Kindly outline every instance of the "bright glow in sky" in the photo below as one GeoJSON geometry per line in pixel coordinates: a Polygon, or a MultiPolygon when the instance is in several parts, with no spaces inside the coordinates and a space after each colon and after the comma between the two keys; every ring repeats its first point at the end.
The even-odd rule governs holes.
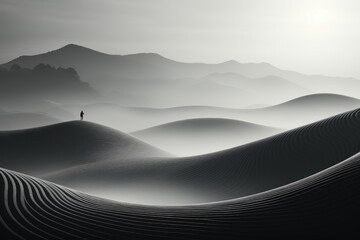
{"type": "Polygon", "coordinates": [[[125,54],[141,52],[155,52],[175,60],[189,62],[205,62],[214,63],[233,59],[242,62],[268,62],[278,67],[308,73],[316,73],[328,75],[351,76],[360,78],[360,13],[360,1],[354,0],[182,0],[65,0],[59,1],[37,0],[2,0],[0,4],[0,61],[5,62],[20,55],[44,52],[58,48],[69,43],[74,43],[108,53],[125,54]]]}
{"type": "Polygon", "coordinates": [[[320,25],[325,26],[330,23],[332,22],[332,20],[336,21],[335,16],[332,16],[332,13],[320,8],[318,9],[314,9],[310,11],[309,12],[307,18],[308,24],[311,25],[320,25]]]}

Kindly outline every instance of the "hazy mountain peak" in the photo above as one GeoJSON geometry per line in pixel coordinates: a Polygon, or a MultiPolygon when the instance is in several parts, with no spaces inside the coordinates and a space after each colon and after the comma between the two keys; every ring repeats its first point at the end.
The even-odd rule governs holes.
{"type": "Polygon", "coordinates": [[[157,53],[147,52],[142,52],[144,53],[139,53],[124,55],[124,57],[129,58],[136,58],[138,60],[153,61],[169,62],[174,62],[176,61],[167,58],[157,53]]]}
{"type": "Polygon", "coordinates": [[[55,52],[62,53],[80,54],[90,54],[92,53],[108,55],[102,52],[97,51],[90,48],[89,48],[74,44],[68,44],[63,47],[60,48],[53,51],[47,52],[50,53],[57,53],[55,52]]]}
{"type": "Polygon", "coordinates": [[[67,48],[81,48],[90,49],[76,44],[71,43],[69,44],[68,44],[63,47],[62,48],[62,49],[67,48]]]}
{"type": "Polygon", "coordinates": [[[240,66],[257,67],[258,67],[264,70],[265,69],[272,71],[270,70],[278,69],[269,63],[265,62],[258,62],[260,63],[254,62],[250,62],[242,63],[235,60],[230,60],[219,64],[224,66],[236,68],[240,66]]]}
{"type": "Polygon", "coordinates": [[[230,61],[226,61],[220,64],[227,65],[235,65],[240,64],[240,63],[234,60],[228,60],[230,61]]]}
{"type": "Polygon", "coordinates": [[[265,62],[261,62],[257,64],[267,66],[269,66],[273,67],[274,66],[269,63],[265,62]]]}

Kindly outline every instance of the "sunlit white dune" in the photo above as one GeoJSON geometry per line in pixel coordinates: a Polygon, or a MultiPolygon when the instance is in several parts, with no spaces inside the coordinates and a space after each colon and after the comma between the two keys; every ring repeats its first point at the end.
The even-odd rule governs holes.
{"type": "Polygon", "coordinates": [[[336,94],[327,94],[316,94],[308,95],[291,100],[278,105],[260,109],[255,109],[245,113],[244,119],[248,118],[254,120],[257,118],[265,118],[268,125],[275,126],[281,126],[285,128],[291,128],[300,126],[312,122],[334,115],[339,113],[357,108],[360,106],[360,100],[358,99],[336,94]]]}
{"type": "Polygon", "coordinates": [[[174,122],[138,131],[130,133],[133,135],[151,144],[174,154],[181,156],[185,156],[196,155],[218,151],[234,147],[276,134],[284,130],[230,119],[208,118],[199,118],[197,119],[191,119],[174,122]]]}

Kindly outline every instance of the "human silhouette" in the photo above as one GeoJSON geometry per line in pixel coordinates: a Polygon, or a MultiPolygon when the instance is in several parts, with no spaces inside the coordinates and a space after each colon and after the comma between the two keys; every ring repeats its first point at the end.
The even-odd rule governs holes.
{"type": "Polygon", "coordinates": [[[84,112],[82,111],[81,110],[80,115],[81,120],[83,120],[84,112]]]}

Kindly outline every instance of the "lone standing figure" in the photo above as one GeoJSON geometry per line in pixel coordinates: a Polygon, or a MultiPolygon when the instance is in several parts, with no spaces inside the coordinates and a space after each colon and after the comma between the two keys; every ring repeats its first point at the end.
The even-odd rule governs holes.
{"type": "Polygon", "coordinates": [[[80,115],[81,120],[83,120],[84,112],[82,111],[81,110],[80,115]]]}

